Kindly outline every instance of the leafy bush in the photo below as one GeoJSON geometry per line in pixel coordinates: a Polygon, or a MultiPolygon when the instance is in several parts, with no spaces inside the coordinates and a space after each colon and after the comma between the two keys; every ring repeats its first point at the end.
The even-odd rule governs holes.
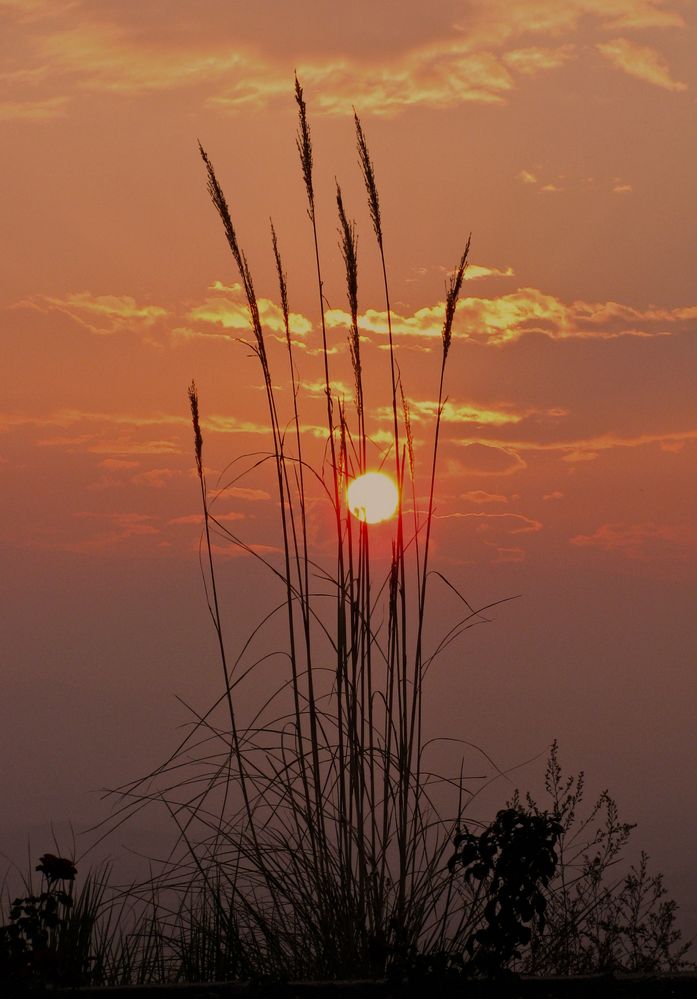
{"type": "Polygon", "coordinates": [[[458,831],[454,840],[456,852],[449,862],[450,871],[462,870],[465,881],[474,889],[473,908],[485,899],[482,913],[483,925],[471,933],[466,944],[467,968],[490,977],[500,974],[513,960],[522,957],[520,948],[530,943],[534,927],[540,932],[544,931],[547,899],[544,893],[555,873],[558,857],[556,849],[563,828],[556,819],[545,814],[531,814],[520,808],[512,807],[499,811],[494,822],[479,835],[466,831],[458,831]]]}

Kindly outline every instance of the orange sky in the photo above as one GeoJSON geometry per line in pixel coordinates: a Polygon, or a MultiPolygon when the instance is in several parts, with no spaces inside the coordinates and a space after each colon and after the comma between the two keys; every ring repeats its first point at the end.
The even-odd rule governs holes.
{"type": "MultiPolygon", "coordinates": [[[[472,231],[472,261],[456,317],[447,388],[433,558],[478,603],[523,593],[462,648],[469,672],[456,671],[457,695],[435,697],[444,725],[468,725],[473,739],[512,766],[559,739],[570,761],[613,789],[658,863],[677,884],[697,883],[686,848],[697,833],[694,769],[697,428],[697,291],[695,287],[696,17],[694,0],[482,0],[228,3],[221,0],[0,0],[0,94],[2,231],[0,457],[4,607],[8,612],[2,730],[8,755],[35,729],[4,796],[12,816],[7,834],[90,813],[78,791],[122,778],[168,743],[176,713],[171,691],[197,692],[201,674],[214,691],[215,671],[197,574],[198,506],[185,387],[198,380],[211,475],[242,454],[269,447],[257,363],[236,340],[249,330],[241,289],[208,196],[195,140],[200,139],[214,162],[252,268],[269,336],[281,329],[267,219],[273,216],[287,267],[308,435],[322,420],[323,404],[310,233],[295,145],[294,69],[305,87],[315,147],[318,211],[334,379],[350,386],[345,357],[346,307],[333,199],[336,176],[359,230],[360,307],[371,429],[377,441],[389,431],[388,364],[380,273],[353,142],[351,106],[362,115],[380,186],[399,362],[414,421],[418,460],[430,447],[445,280],[472,231]],[[661,844],[664,825],[678,825],[685,853],[669,854],[661,844]]],[[[269,482],[261,471],[220,502],[249,543],[274,547],[276,532],[269,482]]],[[[275,344],[270,353],[284,398],[282,353],[275,344]]],[[[251,608],[265,600],[262,582],[243,594],[251,608]]],[[[243,569],[236,558],[229,580],[232,600],[243,569]]],[[[314,542],[327,544],[318,514],[314,542]]]]}

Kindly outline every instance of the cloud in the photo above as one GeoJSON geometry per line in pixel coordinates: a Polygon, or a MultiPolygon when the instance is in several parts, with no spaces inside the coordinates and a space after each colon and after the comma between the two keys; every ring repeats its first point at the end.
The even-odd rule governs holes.
{"type": "Polygon", "coordinates": [[[80,6],[81,0],[0,0],[0,11],[23,21],[33,21],[45,18],[54,18],[80,6]]]}
{"type": "Polygon", "coordinates": [[[683,558],[693,557],[697,546],[697,530],[693,527],[657,524],[653,522],[643,523],[607,523],[600,526],[590,535],[578,535],[570,539],[570,543],[578,547],[589,547],[612,553],[618,553],[630,559],[649,560],[664,556],[683,558]]]}
{"type": "MultiPolygon", "coordinates": [[[[168,521],[168,525],[192,525],[203,526],[203,513],[196,513],[177,517],[168,521]]],[[[220,513],[214,512],[211,514],[217,522],[231,522],[246,519],[247,515],[243,512],[231,511],[226,513],[220,513]]]]}
{"type": "MultiPolygon", "coordinates": [[[[621,303],[576,301],[569,303],[534,288],[526,287],[496,298],[464,297],[459,301],[456,312],[453,335],[457,338],[476,340],[497,346],[516,341],[526,335],[543,335],[551,339],[584,338],[612,339],[623,336],[648,337],[669,334],[671,326],[681,330],[683,322],[697,317],[697,307],[674,309],[638,309],[621,303]]],[[[392,328],[394,336],[440,341],[445,308],[444,301],[418,309],[411,316],[392,312],[392,328]]],[[[387,316],[384,311],[368,309],[359,318],[359,326],[362,336],[386,336],[388,331],[387,316]]],[[[324,315],[329,329],[349,329],[351,320],[348,313],[339,309],[330,309],[324,315]]]]}
{"type": "MultiPolygon", "coordinates": [[[[319,380],[309,381],[304,380],[299,383],[299,389],[308,395],[317,398],[326,398],[326,383],[324,379],[317,379],[319,380]]],[[[354,393],[354,387],[348,385],[344,382],[338,379],[330,378],[330,389],[333,395],[340,398],[349,399],[353,397],[354,393]]],[[[392,411],[390,407],[389,412],[391,418],[392,411]]]]}
{"type": "Polygon", "coordinates": [[[514,272],[511,267],[501,268],[491,267],[475,264],[468,264],[465,274],[465,280],[475,280],[492,277],[510,277],[514,276],[514,272]]]}
{"type": "Polygon", "coordinates": [[[93,91],[102,90],[129,95],[153,91],[184,88],[212,81],[232,72],[238,72],[242,76],[256,65],[249,53],[216,43],[203,46],[187,45],[183,38],[176,44],[160,45],[154,37],[138,37],[137,32],[117,23],[101,24],[76,20],[74,26],[43,35],[37,43],[39,57],[49,62],[57,72],[74,77],[78,86],[93,91]]]}
{"type": "MultiPolygon", "coordinates": [[[[512,446],[518,451],[560,451],[566,459],[572,462],[594,460],[599,452],[612,450],[618,448],[634,448],[646,446],[657,445],[663,450],[675,451],[677,446],[682,447],[686,442],[697,440],[697,429],[637,434],[633,436],[610,433],[598,435],[583,439],[576,439],[568,441],[545,441],[516,440],[512,446]]],[[[486,444],[492,447],[502,446],[503,442],[487,439],[486,444]]]]}
{"type": "MultiPolygon", "coordinates": [[[[528,466],[523,456],[529,453],[546,453],[557,454],[561,460],[569,463],[590,462],[596,460],[601,453],[616,449],[658,446],[664,451],[677,452],[688,442],[697,441],[697,429],[682,430],[628,435],[611,433],[601,434],[583,439],[561,440],[526,439],[502,440],[491,437],[480,436],[450,440],[450,444],[464,449],[465,459],[451,460],[445,464],[452,475],[493,475],[510,474],[528,466]]],[[[545,500],[562,498],[563,493],[553,492],[544,496],[545,500]]]]}
{"type": "Polygon", "coordinates": [[[539,521],[521,514],[476,512],[462,512],[458,511],[447,514],[434,514],[439,519],[457,519],[469,521],[474,525],[477,533],[487,533],[491,531],[499,531],[513,535],[531,533],[536,533],[543,529],[543,524],[539,521]]]}
{"type": "Polygon", "coordinates": [[[525,562],[525,550],[519,547],[509,547],[495,546],[496,552],[496,556],[491,560],[491,564],[510,564],[525,562]]]}
{"type": "Polygon", "coordinates": [[[150,515],[134,512],[97,512],[86,511],[74,513],[74,517],[87,525],[88,534],[77,541],[60,540],[44,546],[77,553],[97,552],[121,546],[130,539],[139,538],[139,553],[142,553],[142,539],[159,537],[160,529],[153,523],[153,519],[150,515]]]}
{"type": "Polygon", "coordinates": [[[630,75],[651,84],[672,92],[679,92],[687,89],[687,84],[674,80],[671,76],[670,71],[660,53],[651,47],[638,45],[625,38],[617,38],[605,43],[600,43],[596,46],[599,52],[615,66],[630,75]]]}
{"type": "Polygon", "coordinates": [[[55,310],[67,315],[92,333],[106,335],[131,331],[135,329],[148,329],[169,313],[165,308],[155,305],[139,305],[130,295],[92,295],[89,291],[69,293],[62,298],[41,295],[16,303],[15,308],[31,308],[44,313],[55,310]]]}
{"type": "Polygon", "coordinates": [[[540,72],[558,68],[573,58],[575,50],[573,45],[567,44],[554,49],[535,47],[511,50],[503,55],[503,62],[510,69],[524,75],[535,75],[540,72]]]}
{"type": "Polygon", "coordinates": [[[263,489],[237,486],[229,486],[221,491],[218,495],[219,498],[231,497],[244,500],[253,501],[251,502],[270,500],[270,494],[263,489]]]}
{"type": "MultiPolygon", "coordinates": [[[[400,42],[398,30],[377,56],[351,50],[351,43],[295,47],[280,44],[284,18],[279,16],[273,38],[245,37],[232,15],[210,20],[208,29],[193,6],[178,6],[177,18],[169,18],[164,31],[152,31],[152,18],[135,15],[133,6],[124,4],[96,5],[87,18],[81,5],[69,2],[1,0],[17,22],[36,20],[28,52],[23,53],[23,69],[47,69],[48,99],[68,89],[90,95],[101,92],[130,96],[169,91],[192,91],[204,105],[224,113],[253,113],[290,97],[294,67],[307,88],[313,113],[351,115],[353,104],[366,114],[391,115],[416,107],[443,109],[460,107],[467,103],[504,104],[522,80],[558,69],[584,49],[573,38],[587,26],[618,32],[675,27],[684,23],[675,3],[647,0],[475,0],[466,4],[466,20],[454,26],[444,17],[442,35],[419,44],[400,42]]],[[[294,16],[311,16],[307,6],[294,16]]]]}
{"type": "Polygon", "coordinates": [[[116,470],[127,470],[140,467],[140,463],[136,461],[121,459],[106,458],[97,463],[101,467],[109,471],[116,470]]]}
{"type": "MultiPolygon", "coordinates": [[[[208,298],[202,303],[190,309],[186,318],[196,322],[202,322],[220,326],[224,329],[246,332],[250,331],[250,315],[246,297],[241,284],[237,283],[230,287],[216,280],[210,289],[220,294],[208,298]]],[[[283,312],[280,306],[268,298],[258,298],[258,305],[262,326],[273,333],[285,335],[283,312]]],[[[303,337],[310,333],[313,327],[310,320],[298,313],[290,313],[289,318],[290,331],[296,336],[303,337]]]]}
{"type": "Polygon", "coordinates": [[[133,476],[131,481],[134,485],[143,484],[153,488],[161,489],[168,485],[172,478],[181,474],[180,470],[178,470],[166,468],[155,468],[144,471],[133,476]]]}
{"type": "MultiPolygon", "coordinates": [[[[502,404],[500,408],[483,407],[473,403],[460,403],[448,400],[443,404],[441,418],[444,423],[470,423],[480,425],[502,426],[521,422],[531,411],[515,412],[511,404],[502,404]]],[[[438,406],[437,401],[408,399],[411,422],[416,423],[425,421],[430,423],[437,414],[438,406]]],[[[384,420],[392,419],[392,408],[383,407],[374,411],[377,417],[384,420]]]]}
{"type": "MultiPolygon", "coordinates": [[[[81,447],[93,453],[120,454],[141,454],[180,453],[182,449],[179,436],[147,440],[131,437],[129,430],[140,431],[143,427],[174,428],[181,430],[190,427],[190,419],[182,415],[153,412],[147,413],[121,412],[105,413],[65,408],[41,416],[18,412],[0,412],[0,432],[20,427],[31,426],[55,430],[68,429],[76,425],[97,424],[96,429],[74,434],[57,434],[35,440],[37,446],[81,447]]],[[[201,421],[202,431],[229,434],[270,434],[269,423],[244,420],[229,415],[212,414],[201,421]]],[[[301,431],[318,436],[326,435],[326,429],[312,424],[300,426],[301,431]]]]}
{"type": "Polygon", "coordinates": [[[663,0],[565,0],[564,4],[556,0],[475,0],[468,22],[460,24],[462,31],[472,37],[478,37],[480,44],[497,42],[501,44],[516,37],[532,35],[555,37],[576,31],[582,19],[595,21],[603,30],[623,30],[679,27],[685,24],[680,14],[673,8],[677,5],[663,0]]]}
{"type": "Polygon", "coordinates": [[[28,100],[8,101],[0,102],[0,121],[10,122],[21,121],[42,122],[65,116],[69,100],[67,96],[57,96],[28,100]]]}
{"type": "Polygon", "coordinates": [[[508,475],[526,468],[526,463],[514,449],[499,443],[482,443],[475,441],[454,441],[461,447],[457,459],[449,459],[446,464],[447,471],[450,475],[458,477],[462,475],[508,475]]]}
{"type": "Polygon", "coordinates": [[[470,501],[478,504],[489,503],[504,504],[508,503],[508,497],[501,494],[494,494],[481,490],[472,490],[460,495],[460,499],[470,501]]]}
{"type": "Polygon", "coordinates": [[[662,440],[659,445],[662,451],[669,453],[673,453],[678,454],[684,449],[685,441],[681,440],[670,441],[666,440],[662,440]]]}
{"type": "MultiPolygon", "coordinates": [[[[371,65],[347,55],[332,60],[301,61],[297,68],[302,83],[312,95],[311,108],[313,112],[335,115],[350,115],[355,105],[364,114],[387,116],[415,107],[446,109],[469,103],[503,103],[505,95],[515,87],[513,77],[495,53],[487,51],[473,51],[469,46],[450,41],[414,49],[395,58],[371,65]]],[[[263,108],[272,100],[288,93],[289,74],[267,66],[266,70],[241,77],[236,83],[208,99],[207,105],[221,111],[234,112],[263,108]]]]}

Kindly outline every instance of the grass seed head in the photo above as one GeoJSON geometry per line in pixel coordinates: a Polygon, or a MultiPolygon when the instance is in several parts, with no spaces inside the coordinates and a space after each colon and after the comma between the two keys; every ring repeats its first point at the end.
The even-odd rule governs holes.
{"type": "Polygon", "coordinates": [[[315,210],[313,180],[313,153],[306,104],[303,97],[303,91],[296,74],[295,79],[295,98],[298,105],[299,123],[296,140],[296,144],[300,158],[303,176],[306,188],[309,206],[310,219],[314,222],[315,210]]]}
{"type": "Polygon", "coordinates": [[[188,389],[194,433],[195,453],[197,471],[200,479],[203,474],[202,461],[202,436],[200,428],[199,409],[198,396],[195,382],[193,379],[188,389]]]}
{"type": "Polygon", "coordinates": [[[360,120],[356,112],[354,110],[354,119],[359,157],[359,161],[367,190],[370,214],[377,240],[381,250],[383,245],[383,239],[379,198],[374,169],[360,120]]]}
{"type": "Polygon", "coordinates": [[[452,338],[452,329],[455,312],[468,260],[471,238],[470,233],[458,266],[450,278],[446,295],[446,306],[444,323],[442,332],[443,352],[443,361],[447,358],[452,338]]]}

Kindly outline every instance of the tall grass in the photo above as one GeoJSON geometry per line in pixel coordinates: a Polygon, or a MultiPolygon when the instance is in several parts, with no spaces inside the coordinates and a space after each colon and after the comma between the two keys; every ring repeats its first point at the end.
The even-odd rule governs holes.
{"type": "Polygon", "coordinates": [[[251,269],[238,237],[229,205],[208,153],[200,147],[210,197],[222,226],[248,304],[252,349],[259,363],[272,449],[254,464],[270,464],[277,492],[282,556],[277,560],[257,552],[215,515],[206,474],[200,398],[195,383],[188,388],[203,517],[202,559],[208,604],[219,650],[224,690],[215,706],[197,720],[170,758],[145,778],[124,789],[119,821],[150,800],[163,802],[177,826],[179,851],[164,862],[158,887],[169,888],[190,913],[196,948],[188,959],[238,971],[325,977],[378,974],[414,950],[460,948],[470,921],[465,898],[451,885],[446,856],[467,793],[460,778],[452,782],[450,816],[442,817],[432,795],[440,779],[429,771],[423,723],[424,678],[436,654],[482,617],[466,603],[463,616],[429,652],[426,640],[432,530],[447,367],[458,300],[471,246],[468,237],[446,288],[439,363],[434,373],[438,394],[431,446],[425,459],[415,454],[407,399],[394,346],[385,236],[375,171],[360,118],[354,116],[357,152],[379,256],[387,321],[391,442],[381,453],[371,444],[371,402],[366,397],[360,323],[357,235],[338,184],[336,191],[340,253],[344,266],[350,322],[346,347],[354,381],[353,402],[338,395],[332,383],[333,353],[328,344],[313,143],[304,92],[296,77],[297,145],[312,240],[312,258],[306,263],[316,282],[324,392],[325,452],[319,464],[308,451],[300,413],[300,384],[281,243],[272,222],[271,241],[285,332],[286,371],[274,372],[251,269]],[[248,662],[254,633],[232,661],[216,573],[215,540],[222,538],[262,562],[280,585],[284,600],[266,616],[283,614],[287,671],[253,717],[241,718],[240,693],[257,678],[260,665],[248,662]],[[347,508],[346,491],[349,480],[390,459],[400,491],[387,557],[371,553],[371,526],[347,508]],[[318,491],[331,513],[334,552],[329,564],[311,548],[309,524],[318,491]],[[290,385],[291,413],[283,413],[276,386],[283,379],[290,385]],[[424,464],[425,491],[416,479],[424,464]]]}

